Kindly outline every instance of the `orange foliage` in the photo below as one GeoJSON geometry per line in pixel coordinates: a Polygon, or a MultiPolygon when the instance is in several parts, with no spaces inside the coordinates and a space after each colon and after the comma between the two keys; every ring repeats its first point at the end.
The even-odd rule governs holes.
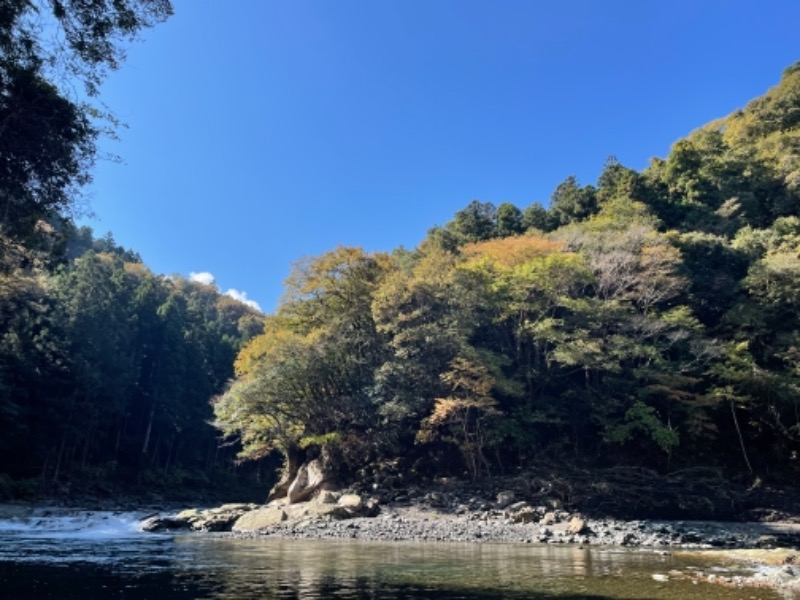
{"type": "Polygon", "coordinates": [[[497,264],[509,267],[513,267],[525,263],[534,258],[562,252],[564,248],[564,242],[546,239],[541,237],[529,236],[515,236],[468,244],[462,248],[462,254],[469,259],[487,258],[497,264]]]}

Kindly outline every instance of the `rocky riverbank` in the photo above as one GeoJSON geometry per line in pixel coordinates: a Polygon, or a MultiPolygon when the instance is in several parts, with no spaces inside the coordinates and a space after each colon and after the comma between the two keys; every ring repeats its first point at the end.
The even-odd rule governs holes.
{"type": "Polygon", "coordinates": [[[383,505],[376,499],[355,494],[326,491],[308,502],[293,504],[277,501],[267,505],[233,504],[205,510],[190,509],[167,515],[154,515],[142,522],[143,530],[188,529],[199,531],[230,531],[239,536],[275,536],[285,538],[347,538],[389,541],[492,542],[566,544],[687,549],[800,547],[800,524],[785,523],[643,520],[624,520],[586,517],[577,512],[532,505],[523,500],[516,500],[512,492],[501,492],[493,499],[474,497],[460,500],[435,491],[414,499],[383,505]]]}
{"type": "Polygon", "coordinates": [[[285,539],[350,539],[380,541],[446,543],[466,543],[573,544],[581,547],[616,546],[660,552],[701,552],[724,563],[748,561],[746,569],[718,570],[684,575],[734,586],[772,587],[800,593],[800,565],[794,565],[800,546],[800,524],[787,522],[737,522],[600,518],[587,516],[579,512],[532,504],[510,491],[502,491],[491,497],[434,491],[425,493],[412,489],[394,501],[383,504],[378,497],[349,492],[323,491],[307,502],[289,504],[284,500],[265,505],[231,504],[209,509],[188,509],[174,513],[153,515],[141,522],[145,531],[182,530],[227,532],[240,537],[277,537],[285,539]]]}

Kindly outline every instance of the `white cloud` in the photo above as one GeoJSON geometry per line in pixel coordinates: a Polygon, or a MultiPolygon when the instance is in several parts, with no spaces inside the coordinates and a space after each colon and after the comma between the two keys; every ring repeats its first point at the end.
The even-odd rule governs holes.
{"type": "MultiPolygon", "coordinates": [[[[262,307],[255,301],[247,298],[247,293],[232,288],[223,293],[228,296],[260,312],[262,307]]],[[[206,285],[215,285],[216,281],[212,273],[206,271],[204,272],[190,272],[189,277],[189,281],[196,282],[206,285]]]]}
{"type": "Polygon", "coordinates": [[[212,285],[215,283],[215,279],[213,275],[209,272],[190,272],[189,277],[190,281],[201,283],[207,285],[212,285]]]}
{"type": "Polygon", "coordinates": [[[232,288],[232,289],[227,290],[224,294],[239,301],[256,310],[261,311],[261,307],[256,301],[248,299],[246,292],[237,290],[232,288]]]}

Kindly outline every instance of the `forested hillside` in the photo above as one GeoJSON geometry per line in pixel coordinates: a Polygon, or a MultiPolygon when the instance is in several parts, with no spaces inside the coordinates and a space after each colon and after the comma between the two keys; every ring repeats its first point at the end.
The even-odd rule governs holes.
{"type": "Polygon", "coordinates": [[[72,218],[83,209],[82,189],[91,179],[101,137],[113,134],[119,123],[99,99],[100,85],[107,74],[124,63],[126,44],[173,13],[169,0],[100,0],[93,2],[33,0],[0,0],[0,431],[0,499],[52,492],[108,494],[126,484],[135,493],[154,491],[181,492],[232,486],[232,449],[219,449],[217,432],[207,423],[213,417],[208,399],[223,390],[241,343],[261,331],[261,316],[212,287],[151,273],[135,253],[119,247],[110,235],[96,240],[88,228],[77,228],[72,218]]]}
{"type": "Polygon", "coordinates": [[[207,285],[152,273],[136,253],[73,223],[77,189],[89,180],[103,115],[63,93],[47,69],[58,59],[84,80],[91,98],[103,74],[121,61],[115,42],[170,16],[167,0],[119,0],[94,13],[56,3],[50,6],[69,43],[52,54],[37,43],[31,2],[0,2],[0,152],[0,498],[122,484],[141,490],[232,489],[234,458],[254,460],[258,470],[282,456],[286,483],[312,458],[345,481],[389,462],[411,476],[457,475],[477,479],[548,461],[596,467],[631,465],[666,472],[707,466],[751,480],[788,481],[799,473],[800,419],[800,63],[788,68],[777,86],[741,110],[698,129],[640,173],[609,159],[595,185],[583,185],[571,176],[556,188],[547,206],[473,201],[444,226],[432,228],[418,248],[376,254],[345,246],[296,264],[279,311],[266,317],[207,285]]]}
{"type": "Polygon", "coordinates": [[[378,254],[344,246],[296,265],[280,309],[267,319],[264,333],[250,340],[236,358],[236,381],[214,404],[218,427],[243,443],[242,457],[255,459],[282,452],[289,477],[307,460],[321,456],[332,469],[351,475],[373,464],[400,459],[408,471],[419,475],[466,475],[477,478],[551,459],[600,466],[635,465],[668,472],[698,465],[775,481],[796,476],[800,443],[800,63],[787,68],[779,85],[734,114],[701,128],[674,144],[670,154],[639,173],[610,159],[595,185],[582,185],[571,176],[555,190],[548,207],[472,202],[443,227],[433,228],[418,248],[378,254]]]}
{"type": "Polygon", "coordinates": [[[90,482],[107,487],[125,483],[140,491],[185,486],[188,490],[210,488],[212,479],[229,476],[233,452],[220,449],[215,431],[208,423],[212,416],[209,398],[221,391],[232,374],[232,363],[243,341],[260,332],[262,315],[212,287],[180,278],[153,275],[135,254],[117,246],[109,236],[94,240],[89,229],[64,224],[65,231],[51,232],[52,238],[66,240],[61,252],[32,252],[3,239],[3,261],[0,265],[0,395],[0,475],[6,479],[6,495],[68,489],[69,482],[90,482]]]}

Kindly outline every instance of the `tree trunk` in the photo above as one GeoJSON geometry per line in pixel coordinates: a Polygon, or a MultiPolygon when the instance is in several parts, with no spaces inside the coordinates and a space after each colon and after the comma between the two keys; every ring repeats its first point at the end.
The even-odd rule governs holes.
{"type": "Polygon", "coordinates": [[[730,400],[730,405],[732,413],[733,419],[735,425],[744,459],[750,473],[752,474],[753,470],[751,464],[749,460],[743,438],[735,411],[735,408],[733,400],[730,400]]]}
{"type": "Polygon", "coordinates": [[[142,450],[142,454],[147,454],[151,435],[153,422],[154,418],[155,408],[155,401],[151,407],[142,450]]]}
{"type": "Polygon", "coordinates": [[[270,491],[267,500],[268,502],[277,499],[286,497],[289,489],[305,460],[306,454],[304,450],[296,446],[291,446],[284,450],[284,465],[282,471],[280,480],[276,483],[270,491]]]}

